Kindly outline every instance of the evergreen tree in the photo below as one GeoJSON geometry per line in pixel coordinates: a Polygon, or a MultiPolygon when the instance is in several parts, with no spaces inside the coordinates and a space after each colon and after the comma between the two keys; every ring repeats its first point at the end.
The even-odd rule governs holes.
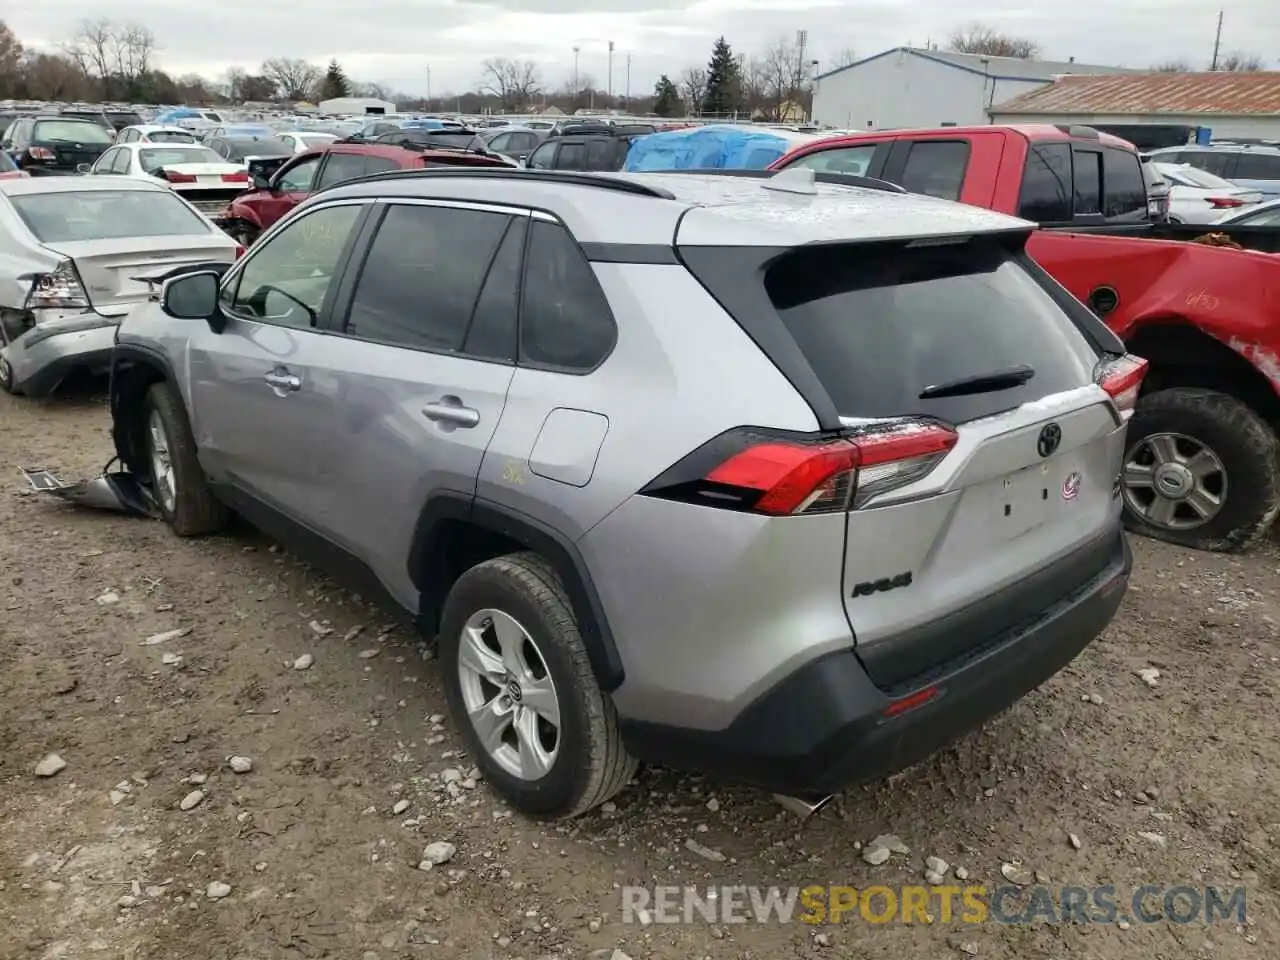
{"type": "Polygon", "coordinates": [[[340,65],[335,59],[331,59],[324,77],[321,83],[319,99],[326,100],[346,97],[350,95],[350,83],[340,65]]]}
{"type": "Polygon", "coordinates": [[[653,110],[659,117],[671,117],[682,111],[679,93],[675,85],[666,74],[662,74],[655,87],[654,96],[655,100],[653,110]]]}
{"type": "Polygon", "coordinates": [[[701,110],[704,114],[721,115],[733,113],[737,109],[741,90],[741,77],[739,65],[728,42],[721,36],[714,44],[712,55],[707,68],[707,84],[701,110]]]}

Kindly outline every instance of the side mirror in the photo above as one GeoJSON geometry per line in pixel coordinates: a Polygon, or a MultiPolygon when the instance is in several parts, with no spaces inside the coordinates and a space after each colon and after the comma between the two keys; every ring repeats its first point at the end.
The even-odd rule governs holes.
{"type": "Polygon", "coordinates": [[[221,315],[218,305],[220,274],[212,270],[206,270],[179,276],[165,282],[160,295],[161,306],[165,313],[176,319],[205,320],[215,333],[221,333],[225,326],[225,318],[221,315]]]}
{"type": "Polygon", "coordinates": [[[252,179],[252,185],[257,189],[271,190],[271,183],[270,178],[261,174],[255,174],[252,179]]]}
{"type": "Polygon", "coordinates": [[[76,167],[76,172],[80,174],[89,174],[92,168],[90,164],[86,163],[79,163],[76,167]]]}

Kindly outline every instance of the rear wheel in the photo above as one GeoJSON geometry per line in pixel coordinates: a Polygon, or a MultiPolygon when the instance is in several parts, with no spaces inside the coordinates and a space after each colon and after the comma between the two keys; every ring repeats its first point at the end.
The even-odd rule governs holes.
{"type": "Polygon", "coordinates": [[[240,221],[226,226],[223,230],[241,246],[247,249],[257,240],[262,232],[250,224],[240,221]]]}
{"type": "Polygon", "coordinates": [[[0,389],[9,394],[15,394],[16,392],[14,384],[13,371],[11,366],[7,359],[0,355],[0,389]]]}
{"type": "Polygon", "coordinates": [[[535,553],[520,553],[487,561],[464,573],[450,592],[444,608],[438,642],[446,692],[452,713],[486,779],[519,810],[535,816],[565,818],[579,815],[609,799],[628,783],[638,765],[623,749],[613,703],[597,684],[569,601],[553,568],[535,553]]]}
{"type": "Polygon", "coordinates": [[[1143,396],[1129,425],[1122,484],[1126,521],[1131,530],[1154,538],[1199,549],[1228,552],[1244,549],[1267,532],[1280,512],[1280,442],[1270,427],[1242,402],[1226,394],[1202,389],[1174,388],[1143,396]]]}
{"type": "Polygon", "coordinates": [[[168,382],[153,384],[148,391],[144,427],[145,449],[153,496],[164,517],[179,536],[195,536],[215,532],[225,525],[228,515],[226,508],[211,494],[196,455],[196,445],[183,407],[168,382]]]}

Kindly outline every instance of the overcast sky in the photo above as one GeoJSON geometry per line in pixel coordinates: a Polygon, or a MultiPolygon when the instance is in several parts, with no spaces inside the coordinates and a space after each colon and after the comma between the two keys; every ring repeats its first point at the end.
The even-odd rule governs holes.
{"type": "Polygon", "coordinates": [[[137,0],[124,4],[102,0],[40,0],[8,5],[2,15],[25,45],[53,47],[84,17],[134,21],[149,27],[157,39],[159,65],[176,75],[193,71],[218,79],[232,63],[253,71],[266,57],[303,57],[321,64],[336,56],[352,79],[386,84],[405,92],[435,95],[472,88],[480,78],[483,59],[502,56],[537,61],[546,84],[555,88],[573,76],[575,46],[580,47],[580,71],[607,87],[607,43],[615,41],[613,90],[625,94],[627,54],[631,55],[631,92],[646,93],[663,71],[674,76],[692,64],[705,63],[713,40],[722,33],[740,53],[759,53],[777,39],[807,28],[812,58],[826,65],[844,48],[865,57],[902,44],[945,43],[948,34],[980,8],[982,20],[1006,32],[1040,41],[1043,58],[1135,67],[1182,57],[1203,69],[1211,59],[1218,6],[1225,6],[1223,51],[1239,50],[1264,56],[1270,69],[1280,69],[1280,0],[989,0],[981,5],[935,0],[598,0],[593,13],[571,0],[294,0],[215,0],[209,3],[137,0]]]}

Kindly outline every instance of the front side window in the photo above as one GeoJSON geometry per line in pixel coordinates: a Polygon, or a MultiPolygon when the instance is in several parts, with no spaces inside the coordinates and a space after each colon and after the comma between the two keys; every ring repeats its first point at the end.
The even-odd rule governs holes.
{"type": "Polygon", "coordinates": [[[616,340],[616,325],[607,300],[588,261],[568,230],[559,224],[538,221],[533,224],[526,260],[523,302],[521,307],[519,360],[523,364],[581,372],[591,371],[609,355],[616,340]]]}
{"type": "Polygon", "coordinates": [[[876,143],[850,147],[843,147],[807,154],[792,162],[789,167],[802,167],[811,169],[817,172],[861,176],[867,176],[877,147],[876,143]]]}
{"type": "Polygon", "coordinates": [[[283,192],[292,193],[306,193],[311,191],[314,182],[321,158],[315,157],[303,161],[284,172],[276,183],[277,189],[283,192]]]}
{"type": "Polygon", "coordinates": [[[110,171],[114,174],[125,175],[131,173],[131,166],[132,158],[130,150],[122,148],[117,150],[110,167],[110,171]]]}
{"type": "Polygon", "coordinates": [[[255,246],[239,275],[223,292],[224,308],[235,314],[257,320],[293,327],[310,328],[315,326],[333,281],[350,233],[363,208],[359,205],[348,204],[315,210],[291,222],[265,242],[255,246]]]}
{"type": "Polygon", "coordinates": [[[395,204],[387,212],[370,247],[353,296],[346,332],[356,337],[409,348],[439,352],[461,352],[484,281],[512,218],[506,214],[445,207],[395,204]]]}
{"type": "Polygon", "coordinates": [[[1071,184],[1072,180],[1070,147],[1066,144],[1034,144],[1028,151],[1020,197],[1018,216],[1039,223],[1067,222],[1072,218],[1071,184]]]}
{"type": "Polygon", "coordinates": [[[96,175],[110,174],[113,173],[112,166],[121,151],[117,149],[113,149],[105,152],[94,165],[91,172],[96,175]]]}
{"type": "Polygon", "coordinates": [[[902,176],[902,186],[909,191],[948,200],[959,200],[968,162],[970,148],[966,141],[919,141],[911,145],[902,176]]]}
{"type": "Polygon", "coordinates": [[[1235,165],[1237,154],[1220,150],[1198,150],[1184,152],[1180,158],[1180,162],[1187,163],[1197,168],[1230,180],[1233,176],[1232,169],[1235,165]]]}
{"type": "Polygon", "coordinates": [[[1234,175],[1236,179],[1271,180],[1280,180],[1280,155],[1244,152],[1240,154],[1234,175]]]}
{"type": "Polygon", "coordinates": [[[556,158],[555,167],[558,169],[575,171],[585,169],[585,144],[580,143],[562,143],[556,158]]]}
{"type": "Polygon", "coordinates": [[[553,164],[556,144],[552,143],[547,143],[535,150],[529,158],[527,162],[529,167],[535,169],[551,169],[553,164]]]}

